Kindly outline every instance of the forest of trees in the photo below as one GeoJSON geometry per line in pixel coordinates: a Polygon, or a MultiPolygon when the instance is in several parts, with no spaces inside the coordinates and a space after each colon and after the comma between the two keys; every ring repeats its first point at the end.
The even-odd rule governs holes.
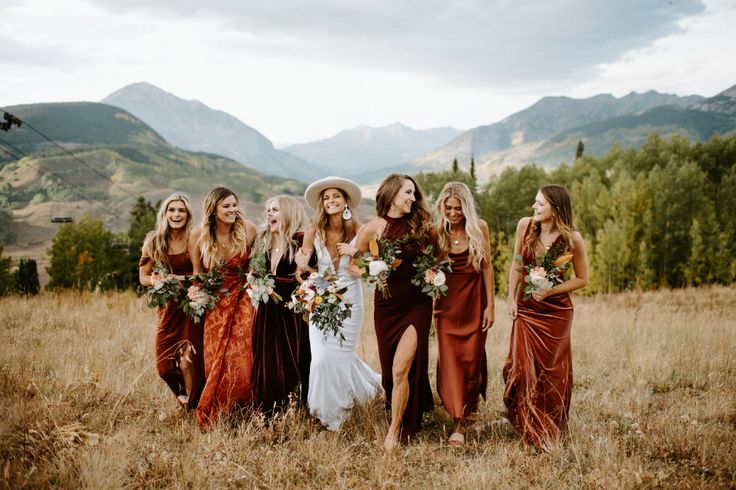
{"type": "MultiPolygon", "coordinates": [[[[516,224],[520,218],[531,214],[531,205],[538,188],[547,183],[564,184],[571,192],[576,225],[586,241],[591,273],[590,283],[583,293],[612,292],[633,289],[646,289],[732,283],[736,275],[736,137],[715,137],[704,143],[692,143],[676,135],[667,141],[653,133],[640,149],[626,149],[615,146],[601,158],[585,155],[580,144],[574,162],[549,170],[531,165],[507,169],[481,186],[477,184],[473,159],[465,172],[456,159],[445,172],[419,173],[415,179],[431,203],[447,181],[462,181],[469,185],[475,194],[481,216],[489,223],[498,293],[505,296],[516,224]]],[[[47,270],[51,278],[48,288],[121,289],[137,287],[137,267],[142,239],[154,227],[156,206],[140,197],[131,211],[131,225],[127,233],[116,234],[105,229],[102,222],[88,217],[60,227],[49,250],[51,263],[47,270]]],[[[19,275],[10,273],[10,259],[0,259],[0,295],[17,290],[33,292],[32,279],[29,286],[16,285],[19,275]]],[[[28,264],[21,275],[31,277],[35,271],[35,262],[31,270],[28,264]]]]}

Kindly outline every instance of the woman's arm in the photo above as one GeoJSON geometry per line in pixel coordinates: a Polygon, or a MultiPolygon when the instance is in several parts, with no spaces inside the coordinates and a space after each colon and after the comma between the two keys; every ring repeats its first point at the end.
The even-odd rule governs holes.
{"type": "Polygon", "coordinates": [[[512,259],[509,275],[508,306],[508,313],[511,318],[515,319],[517,315],[517,290],[519,286],[521,275],[520,270],[522,265],[516,258],[521,255],[523,236],[529,223],[530,217],[523,217],[519,222],[517,226],[514,249],[514,255],[512,259]]]}
{"type": "Polygon", "coordinates": [[[484,240],[484,257],[482,273],[487,302],[487,306],[483,313],[482,331],[486,331],[491,328],[495,320],[495,288],[494,273],[492,265],[492,257],[490,245],[490,239],[488,225],[484,220],[480,219],[479,224],[484,240]]]}
{"type": "MultiPolygon", "coordinates": [[[[153,284],[152,276],[154,276],[152,273],[153,269],[153,261],[150,257],[148,251],[150,250],[149,241],[145,240],[142,247],[142,258],[149,258],[143,265],[139,266],[139,281],[142,286],[147,287],[151,287],[153,284]]],[[[157,276],[159,275],[157,274],[154,275],[157,276]]]]}
{"type": "Polygon", "coordinates": [[[244,221],[246,232],[246,237],[247,245],[249,248],[253,246],[257,233],[257,228],[255,224],[251,221],[246,219],[244,221]]]}
{"type": "Polygon", "coordinates": [[[560,284],[555,285],[551,288],[533,293],[533,297],[539,302],[546,298],[553,295],[571,292],[582,288],[586,286],[589,279],[588,263],[584,240],[578,231],[573,233],[573,256],[572,260],[575,276],[560,284]]]}
{"type": "Polygon", "coordinates": [[[201,236],[202,231],[201,227],[197,229],[193,230],[190,234],[188,246],[189,254],[193,267],[193,274],[198,274],[204,272],[204,269],[202,261],[201,253],[199,245],[199,240],[201,236]]]}
{"type": "Polygon", "coordinates": [[[297,266],[296,275],[297,278],[301,277],[301,273],[312,269],[309,266],[309,261],[314,251],[314,245],[316,233],[316,228],[311,224],[304,235],[301,247],[297,251],[295,255],[295,262],[297,266]]]}

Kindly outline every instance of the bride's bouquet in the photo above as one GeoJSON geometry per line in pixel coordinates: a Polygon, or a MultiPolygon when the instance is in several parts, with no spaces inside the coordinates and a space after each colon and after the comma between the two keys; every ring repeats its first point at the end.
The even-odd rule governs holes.
{"type": "Polygon", "coordinates": [[[178,302],[183,291],[182,282],[173,275],[162,265],[158,263],[153,268],[151,278],[152,286],[147,288],[147,305],[152,308],[159,307],[166,307],[172,301],[178,302]]]}
{"type": "Polygon", "coordinates": [[[401,239],[371,239],[369,243],[369,256],[361,256],[356,259],[356,263],[363,271],[361,277],[371,284],[375,284],[385,298],[390,295],[387,285],[387,280],[393,270],[399,267],[403,259],[397,258],[401,251],[401,247],[407,239],[403,238],[401,239]]]}
{"type": "Polygon", "coordinates": [[[221,296],[228,296],[229,290],[221,287],[224,281],[221,276],[219,267],[212,267],[209,272],[193,275],[188,278],[191,284],[187,290],[187,294],[182,300],[180,306],[184,313],[191,317],[196,324],[200,322],[202,317],[206,310],[212,310],[221,296]]]}
{"type": "Polygon", "coordinates": [[[339,338],[340,346],[345,339],[340,329],[342,322],[350,317],[352,304],[345,301],[344,295],[348,288],[343,282],[329,267],[321,274],[314,272],[295,289],[287,306],[295,312],[303,314],[306,320],[311,316],[311,321],[323,334],[325,341],[329,333],[339,338]]]}
{"type": "Polygon", "coordinates": [[[450,263],[446,256],[438,258],[433,253],[433,245],[428,245],[418,254],[413,263],[416,273],[411,280],[411,283],[421,288],[422,292],[433,298],[447,294],[446,273],[451,271],[450,263]]]}
{"type": "MultiPolygon", "coordinates": [[[[572,252],[563,253],[554,259],[550,252],[546,252],[542,258],[540,265],[533,264],[528,264],[524,266],[524,294],[523,299],[527,301],[533,292],[548,289],[563,282],[565,272],[569,269],[573,254],[572,252]]],[[[518,253],[515,257],[518,263],[523,263],[523,259],[518,253]]]]}
{"type": "Polygon", "coordinates": [[[282,298],[274,289],[275,285],[275,281],[269,272],[266,267],[266,257],[264,253],[257,253],[252,256],[249,265],[249,269],[245,276],[245,281],[240,290],[245,290],[251,300],[252,306],[257,307],[260,302],[265,303],[271,300],[275,303],[281,302],[282,298]]]}

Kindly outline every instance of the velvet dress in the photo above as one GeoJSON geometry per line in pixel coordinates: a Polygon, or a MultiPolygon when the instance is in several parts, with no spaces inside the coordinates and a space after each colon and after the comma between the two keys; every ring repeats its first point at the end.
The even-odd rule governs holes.
{"type": "MultiPolygon", "coordinates": [[[[252,380],[256,408],[260,409],[267,416],[287,405],[291,394],[296,394],[303,404],[307,402],[311,358],[308,323],[300,313],[296,313],[285,306],[298,284],[294,274],[296,270],[296,264],[294,260],[289,261],[287,256],[282,256],[276,268],[276,273],[273,277],[275,284],[274,291],[282,297],[282,301],[277,304],[270,300],[266,303],[260,303],[256,312],[253,331],[254,361],[252,380]]],[[[303,233],[299,232],[294,237],[299,248],[303,239],[303,233]]],[[[266,253],[266,269],[271,270],[270,254],[266,253]]]]}
{"type": "MultiPolygon", "coordinates": [[[[524,291],[520,286],[517,300],[518,315],[512,326],[509,354],[503,369],[503,376],[506,384],[503,399],[508,411],[508,419],[521,434],[525,441],[542,450],[548,450],[554,447],[567,425],[573,380],[570,332],[573,316],[572,302],[568,293],[551,295],[540,303],[531,297],[524,301],[524,291]]],[[[560,235],[550,248],[549,252],[554,259],[567,251],[564,241],[560,235]]],[[[538,263],[534,252],[524,245],[522,249],[523,269],[528,265],[538,263]]],[[[529,233],[531,222],[525,234],[529,233]]]]}
{"type": "MultiPolygon", "coordinates": [[[[203,333],[202,326],[194,324],[191,318],[180,309],[178,303],[170,303],[165,307],[157,309],[158,323],[155,344],[156,366],[158,374],[176,396],[187,395],[183,376],[179,366],[180,359],[187,346],[191,346],[190,352],[192,375],[193,381],[189,398],[188,406],[192,408],[196,407],[205,381],[205,375],[203,351],[203,333]]],[[[177,254],[169,254],[168,258],[172,274],[177,275],[191,275],[193,267],[187,251],[177,254]]],[[[142,256],[139,262],[139,266],[143,266],[150,262],[151,258],[147,256],[142,256]]]]}
{"type": "Polygon", "coordinates": [[[206,428],[239,407],[249,405],[253,399],[251,380],[253,361],[252,331],[254,310],[248,295],[239,290],[244,281],[242,271],[247,270],[249,262],[249,253],[234,256],[220,268],[220,274],[224,281],[221,287],[227,289],[229,294],[221,296],[214,309],[205,313],[204,322],[204,353],[206,381],[196,413],[199,425],[206,428]]]}
{"type": "MultiPolygon", "coordinates": [[[[428,374],[428,348],[429,334],[432,317],[432,299],[410,282],[415,272],[412,262],[421,250],[421,245],[417,239],[410,239],[402,245],[401,252],[397,257],[403,261],[389,276],[387,282],[389,296],[385,298],[378,288],[375,293],[374,306],[374,318],[382,375],[382,383],[387,399],[387,408],[390,408],[393,385],[392,369],[394,357],[400,340],[408,327],[413,324],[417,334],[417,350],[408,375],[409,393],[406,409],[402,420],[401,439],[405,441],[415,435],[420,429],[424,412],[431,410],[434,405],[428,374]]],[[[382,237],[396,239],[406,236],[410,229],[406,218],[393,218],[386,216],[387,225],[382,237]]]]}
{"type": "Polygon", "coordinates": [[[450,255],[452,272],[446,273],[447,295],[438,297],[435,302],[434,317],[438,349],[437,372],[437,390],[447,412],[454,418],[464,418],[476,411],[480,394],[485,398],[487,383],[487,361],[485,347],[487,332],[482,331],[483,313],[487,306],[487,296],[482,271],[476,271],[470,260],[469,249],[463,252],[450,255]]]}

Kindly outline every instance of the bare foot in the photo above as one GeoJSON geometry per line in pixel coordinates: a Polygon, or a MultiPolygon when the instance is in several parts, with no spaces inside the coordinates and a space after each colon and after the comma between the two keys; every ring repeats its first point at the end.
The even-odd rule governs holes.
{"type": "Polygon", "coordinates": [[[188,396],[186,395],[179,395],[177,398],[181,405],[187,405],[188,403],[188,396]]]}
{"type": "Polygon", "coordinates": [[[393,434],[389,433],[386,437],[383,444],[384,450],[390,452],[395,450],[399,448],[400,444],[398,435],[393,434]]]}

